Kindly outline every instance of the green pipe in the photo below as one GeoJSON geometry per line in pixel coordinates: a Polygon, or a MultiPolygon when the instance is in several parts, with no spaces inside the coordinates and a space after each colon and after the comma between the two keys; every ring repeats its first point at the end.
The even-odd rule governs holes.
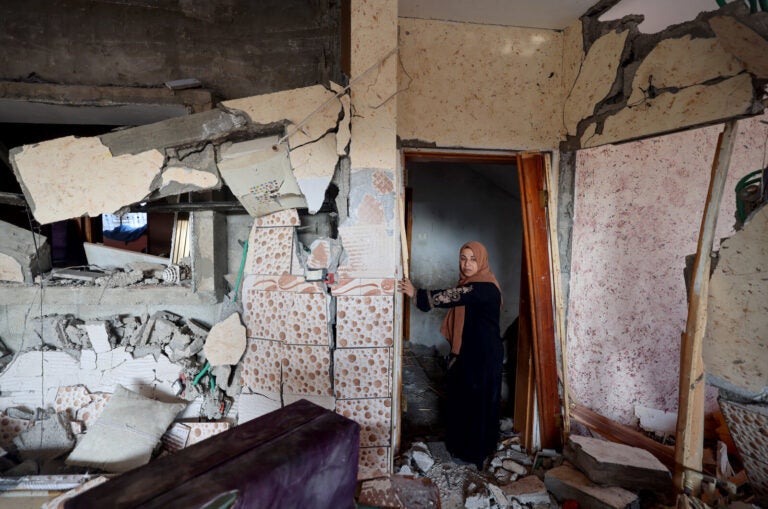
{"type": "Polygon", "coordinates": [[[724,7],[726,4],[727,3],[726,0],[716,0],[716,4],[717,3],[719,7],[724,7]]]}
{"type": "Polygon", "coordinates": [[[768,11],[768,0],[759,0],[759,4],[762,11],[768,11]]]}
{"type": "Polygon", "coordinates": [[[193,385],[197,385],[202,377],[209,371],[210,367],[210,363],[207,361],[200,373],[194,378],[193,385]]]}
{"type": "Polygon", "coordinates": [[[756,13],[758,10],[757,4],[757,0],[749,0],[750,9],[750,13],[756,13]]]}
{"type": "Polygon", "coordinates": [[[234,290],[233,302],[237,302],[237,298],[239,291],[242,276],[244,271],[244,267],[248,248],[248,239],[245,240],[243,247],[243,252],[234,290]]]}

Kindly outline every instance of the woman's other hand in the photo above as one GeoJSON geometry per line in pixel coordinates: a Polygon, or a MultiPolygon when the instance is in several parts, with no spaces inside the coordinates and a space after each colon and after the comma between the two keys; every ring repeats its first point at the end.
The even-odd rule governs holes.
{"type": "Polygon", "coordinates": [[[415,294],[415,288],[409,279],[404,278],[397,282],[397,290],[402,293],[409,296],[411,298],[413,298],[415,294]]]}

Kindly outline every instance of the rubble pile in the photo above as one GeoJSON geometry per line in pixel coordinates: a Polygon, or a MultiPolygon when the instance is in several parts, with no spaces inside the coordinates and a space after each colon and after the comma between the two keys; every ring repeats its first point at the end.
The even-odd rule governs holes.
{"type": "Polygon", "coordinates": [[[97,286],[107,288],[116,288],[132,286],[165,285],[180,285],[190,280],[191,276],[191,267],[188,261],[177,264],[165,265],[160,263],[142,262],[131,262],[122,267],[107,268],[93,267],[54,269],[43,276],[39,274],[34,282],[39,283],[43,282],[46,286],[97,286]]]}

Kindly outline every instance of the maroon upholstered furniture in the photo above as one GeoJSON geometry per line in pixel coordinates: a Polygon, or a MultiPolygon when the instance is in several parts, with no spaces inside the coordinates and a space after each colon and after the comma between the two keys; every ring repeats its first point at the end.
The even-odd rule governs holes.
{"type": "Polygon", "coordinates": [[[326,508],[341,509],[354,507],[354,493],[356,488],[359,440],[359,424],[304,400],[302,400],[248,422],[175,453],[158,459],[144,466],[125,473],[66,502],[66,509],[97,508],[203,508],[216,499],[220,501],[236,494],[236,502],[225,507],[242,508],[326,508]]]}

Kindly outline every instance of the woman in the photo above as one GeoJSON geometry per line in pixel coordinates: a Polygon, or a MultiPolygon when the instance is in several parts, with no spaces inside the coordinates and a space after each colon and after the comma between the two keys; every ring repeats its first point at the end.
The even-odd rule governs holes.
{"type": "Polygon", "coordinates": [[[499,322],[501,303],[500,287],[488,264],[487,251],[481,243],[473,241],[461,246],[459,263],[460,277],[456,288],[437,290],[416,289],[408,279],[401,280],[398,285],[399,291],[415,299],[417,307],[424,312],[436,307],[450,308],[441,328],[441,332],[450,343],[449,368],[446,377],[448,394],[446,427],[447,431],[446,444],[453,456],[476,465],[482,470],[484,460],[495,450],[498,437],[503,348],[500,338],[499,322]]]}

